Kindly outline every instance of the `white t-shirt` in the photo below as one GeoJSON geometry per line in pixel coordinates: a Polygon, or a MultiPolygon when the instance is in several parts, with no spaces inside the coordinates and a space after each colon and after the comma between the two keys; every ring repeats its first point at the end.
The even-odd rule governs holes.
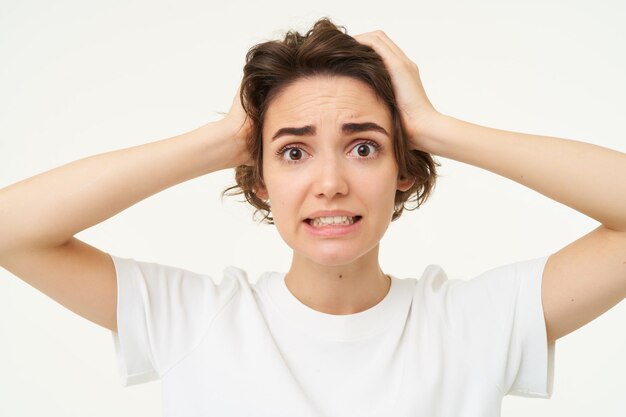
{"type": "Polygon", "coordinates": [[[221,281],[182,269],[113,256],[118,278],[117,332],[112,333],[124,386],[162,379],[164,417],[218,416],[263,417],[329,417],[368,416],[499,417],[503,395],[551,398],[555,344],[548,345],[541,301],[541,279],[547,256],[496,268],[469,280],[448,279],[440,266],[428,266],[420,279],[392,277],[390,290],[383,300],[369,309],[352,315],[332,315],[313,310],[293,296],[284,282],[284,273],[266,272],[251,284],[244,271],[234,267],[227,268],[221,281]]]}

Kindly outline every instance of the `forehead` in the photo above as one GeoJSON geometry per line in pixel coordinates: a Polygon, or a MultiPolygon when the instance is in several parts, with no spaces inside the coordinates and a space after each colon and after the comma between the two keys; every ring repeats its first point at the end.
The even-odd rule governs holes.
{"type": "Polygon", "coordinates": [[[387,106],[376,94],[372,88],[362,81],[347,76],[317,76],[309,78],[302,78],[289,85],[271,101],[265,114],[264,127],[264,133],[290,123],[306,123],[331,122],[352,119],[361,119],[378,123],[390,131],[391,125],[391,114],[387,106]]]}

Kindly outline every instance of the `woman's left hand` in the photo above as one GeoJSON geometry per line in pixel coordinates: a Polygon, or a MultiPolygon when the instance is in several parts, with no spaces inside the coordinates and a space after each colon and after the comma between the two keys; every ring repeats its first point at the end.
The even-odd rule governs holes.
{"type": "Polygon", "coordinates": [[[427,132],[441,115],[433,106],[427,97],[420,78],[418,66],[407,57],[401,49],[382,31],[375,31],[353,36],[357,41],[374,49],[381,57],[391,77],[396,100],[400,113],[403,128],[411,144],[411,148],[429,152],[426,145],[427,132]]]}

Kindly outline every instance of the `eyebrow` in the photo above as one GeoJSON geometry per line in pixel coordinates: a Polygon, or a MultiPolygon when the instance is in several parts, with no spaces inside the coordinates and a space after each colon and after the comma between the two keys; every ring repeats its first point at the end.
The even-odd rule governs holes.
{"type": "MultiPolygon", "coordinates": [[[[384,134],[389,137],[390,137],[389,133],[384,128],[377,124],[372,122],[367,122],[363,123],[347,123],[342,125],[342,132],[347,134],[371,131],[376,131],[384,134]]],[[[301,136],[310,136],[315,134],[316,130],[315,126],[309,125],[299,127],[285,127],[278,130],[272,137],[272,141],[282,136],[288,135],[301,136]]]]}

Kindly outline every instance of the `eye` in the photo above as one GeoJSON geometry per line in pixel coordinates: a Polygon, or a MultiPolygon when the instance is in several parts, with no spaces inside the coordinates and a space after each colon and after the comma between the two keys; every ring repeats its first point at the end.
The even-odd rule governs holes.
{"type": "Polygon", "coordinates": [[[352,149],[350,153],[356,156],[363,158],[372,158],[375,153],[379,150],[380,146],[376,143],[372,141],[367,141],[359,143],[352,149]]]}
{"type": "Polygon", "coordinates": [[[281,148],[277,153],[280,158],[286,162],[294,163],[300,161],[305,157],[306,152],[301,148],[297,146],[292,145],[281,148]]]}

